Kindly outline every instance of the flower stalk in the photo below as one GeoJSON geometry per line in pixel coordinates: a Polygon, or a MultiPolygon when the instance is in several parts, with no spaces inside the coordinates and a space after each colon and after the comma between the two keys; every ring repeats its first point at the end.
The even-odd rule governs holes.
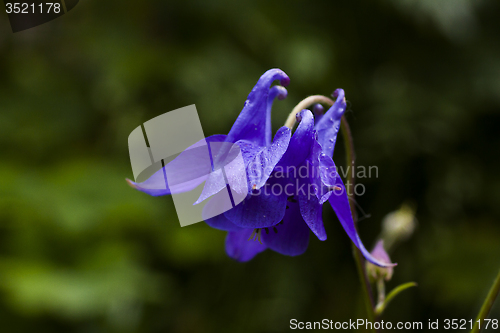
{"type": "Polygon", "coordinates": [[[377,280],[377,289],[378,297],[377,304],[383,304],[385,300],[385,283],[382,277],[377,280]]]}
{"type": "Polygon", "coordinates": [[[418,285],[414,282],[411,282],[400,285],[392,290],[387,296],[386,298],[384,295],[384,299],[383,302],[379,302],[376,307],[375,310],[375,314],[378,318],[379,317],[387,307],[387,306],[398,294],[407,289],[412,287],[416,287],[418,285]]]}
{"type": "MultiPolygon", "coordinates": [[[[346,119],[342,115],[341,124],[341,130],[344,141],[346,156],[346,163],[351,166],[347,179],[347,183],[349,187],[347,191],[350,201],[351,212],[356,226],[357,220],[357,215],[354,202],[355,162],[355,157],[354,146],[351,131],[346,119]]],[[[374,314],[374,302],[370,284],[365,267],[365,260],[359,249],[353,244],[353,253],[357,268],[360,281],[362,288],[363,297],[367,314],[367,318],[370,322],[374,322],[375,317],[374,314]]]]}
{"type": "Polygon", "coordinates": [[[481,325],[488,316],[495,301],[497,297],[500,292],[500,270],[495,281],[490,290],[487,296],[485,301],[482,306],[475,323],[471,333],[479,333],[481,330],[481,325]]]}

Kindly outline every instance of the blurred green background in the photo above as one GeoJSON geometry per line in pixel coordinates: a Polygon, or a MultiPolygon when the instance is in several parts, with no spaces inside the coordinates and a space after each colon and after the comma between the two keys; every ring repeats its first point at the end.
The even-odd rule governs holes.
{"type": "MultiPolygon", "coordinates": [[[[206,134],[227,133],[257,79],[269,68],[280,67],[292,78],[287,99],[274,103],[273,126],[280,127],[295,104],[310,94],[330,94],[335,88],[344,87],[349,104],[346,116],[352,128],[358,164],[378,167],[378,178],[360,179],[367,191],[357,202],[371,217],[360,222],[360,234],[368,248],[374,246],[384,216],[407,202],[416,207],[417,227],[410,239],[396,247],[390,256],[398,264],[388,290],[406,281],[415,281],[420,285],[400,295],[390,306],[383,319],[395,322],[474,318],[500,266],[500,176],[498,172],[500,140],[500,3],[496,1],[442,0],[316,1],[106,1],[84,1],[63,17],[33,29],[12,34],[6,14],[1,15],[0,26],[0,321],[3,332],[289,332],[289,321],[347,320],[365,317],[349,240],[329,207],[323,207],[328,240],[322,243],[312,236],[308,252],[292,259],[267,250],[245,265],[228,259],[224,251],[225,232],[212,229],[202,223],[180,229],[171,198],[153,198],[129,188],[124,179],[132,177],[127,144],[128,133],[144,121],[184,105],[196,104],[206,134]]],[[[334,159],[338,165],[345,165],[342,148],[337,149],[334,159]]],[[[500,319],[500,304],[496,304],[491,317],[500,319]]]]}

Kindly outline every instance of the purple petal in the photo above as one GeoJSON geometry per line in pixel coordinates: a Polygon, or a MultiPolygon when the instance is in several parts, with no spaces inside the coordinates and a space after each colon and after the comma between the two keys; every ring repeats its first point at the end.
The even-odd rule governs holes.
{"type": "Polygon", "coordinates": [[[273,86],[270,90],[267,100],[266,111],[266,117],[265,134],[266,146],[269,146],[271,143],[272,131],[272,127],[271,116],[272,106],[277,96],[278,100],[282,100],[286,98],[288,93],[286,88],[282,86],[273,86]]]}
{"type": "Polygon", "coordinates": [[[239,194],[231,190],[229,186],[227,186],[226,189],[219,192],[214,195],[203,205],[202,212],[202,219],[206,221],[212,218],[220,215],[229,210],[233,209],[236,205],[240,203],[246,198],[247,194],[246,192],[242,195],[239,194]]]}
{"type": "Polygon", "coordinates": [[[283,223],[275,226],[277,233],[274,230],[274,228],[269,228],[267,233],[265,230],[261,230],[261,236],[264,244],[269,248],[277,252],[285,255],[294,256],[302,254],[306,251],[309,241],[309,228],[302,218],[300,213],[299,204],[296,202],[289,202],[287,211],[283,219],[283,223]]]}
{"type": "Polygon", "coordinates": [[[328,189],[323,188],[319,199],[319,203],[322,205],[328,200],[333,192],[334,191],[332,191],[328,189]]]}
{"type": "Polygon", "coordinates": [[[232,231],[228,232],[226,239],[225,246],[227,255],[233,259],[241,262],[245,262],[250,260],[256,255],[266,249],[266,246],[254,240],[248,240],[252,233],[254,229],[244,229],[240,231],[232,231]]]}
{"type": "Polygon", "coordinates": [[[336,183],[338,175],[336,166],[331,157],[326,155],[326,154],[321,153],[319,157],[320,178],[321,178],[322,183],[326,186],[334,186],[336,183]]]}
{"type": "Polygon", "coordinates": [[[320,157],[322,153],[322,149],[319,143],[315,139],[312,144],[311,151],[309,156],[306,161],[305,165],[308,167],[309,173],[308,177],[310,184],[313,184],[316,190],[316,194],[317,198],[321,198],[321,194],[320,190],[322,189],[323,185],[321,178],[321,172],[320,157]]]}
{"type": "Polygon", "coordinates": [[[338,96],[333,106],[320,118],[315,127],[318,134],[318,140],[323,149],[323,151],[327,156],[332,157],[339,129],[340,128],[341,118],[345,111],[346,107],[345,95],[343,89],[337,89],[335,92],[338,96]]]}
{"type": "Polygon", "coordinates": [[[299,200],[300,212],[302,217],[311,230],[319,239],[323,241],[327,239],[326,233],[322,219],[322,205],[319,201],[317,197],[313,195],[308,197],[307,195],[300,195],[299,200]]]}
{"type": "Polygon", "coordinates": [[[276,134],[272,144],[266,148],[263,149],[257,153],[255,155],[247,167],[248,178],[249,184],[252,189],[259,189],[265,184],[275,167],[287,150],[290,141],[291,131],[288,127],[281,127],[276,134]]]}
{"type": "Polygon", "coordinates": [[[332,187],[336,184],[337,174],[336,166],[331,158],[322,152],[320,144],[316,141],[314,141],[310,157],[306,160],[312,171],[308,180],[317,188],[316,196],[319,200],[319,204],[323,204],[331,195],[332,187]]]}
{"type": "Polygon", "coordinates": [[[181,153],[177,157],[155,173],[145,181],[141,183],[137,183],[127,179],[127,182],[133,187],[152,196],[157,196],[180,193],[190,191],[197,187],[207,179],[212,169],[212,160],[208,150],[207,144],[213,142],[222,142],[226,139],[226,135],[213,135],[189,147],[181,153]]]}
{"type": "Polygon", "coordinates": [[[253,161],[255,157],[259,152],[263,150],[263,147],[257,145],[250,141],[244,140],[240,140],[235,143],[239,145],[239,146],[241,150],[245,164],[245,168],[246,167],[253,161]]]}
{"type": "MultiPolygon", "coordinates": [[[[224,213],[229,220],[236,225],[245,228],[260,228],[273,226],[284,218],[286,207],[286,195],[283,193],[278,193],[281,195],[276,195],[272,193],[272,185],[268,184],[255,193],[249,194],[246,199],[234,208],[224,213]]],[[[281,190],[280,186],[275,191],[281,190]]]]}
{"type": "MultiPolygon", "coordinates": [[[[277,163],[278,163],[288,147],[291,131],[288,127],[283,127],[278,130],[275,136],[272,144],[267,148],[259,147],[247,141],[238,141],[237,145],[242,154],[242,158],[235,158],[223,169],[218,169],[211,173],[207,180],[199,199],[194,203],[197,204],[214,195],[226,187],[226,179],[231,188],[239,194],[245,194],[251,189],[259,189],[265,184],[277,163]]],[[[217,164],[221,164],[220,160],[217,164]]]]}
{"type": "Polygon", "coordinates": [[[268,146],[271,142],[272,132],[270,118],[271,116],[270,111],[272,103],[272,97],[283,97],[284,93],[282,89],[270,89],[272,82],[279,79],[281,85],[286,86],[289,84],[289,78],[281,69],[272,69],[264,73],[259,80],[248,96],[242,111],[233,125],[226,140],[234,143],[240,140],[248,140],[262,147],[268,146]]]}
{"type": "Polygon", "coordinates": [[[219,153],[219,157],[214,154],[215,159],[214,166],[215,170],[211,172],[207,180],[200,196],[194,204],[197,204],[218,193],[229,185],[233,195],[237,195],[243,199],[248,192],[248,182],[243,153],[238,144],[231,144],[231,148],[227,147],[216,147],[220,150],[224,150],[226,152],[219,153]]]}
{"type": "Polygon", "coordinates": [[[305,160],[300,165],[296,167],[297,171],[292,175],[288,172],[288,177],[294,177],[298,181],[298,185],[296,195],[307,195],[308,197],[315,196],[319,199],[325,193],[321,193],[323,186],[320,175],[320,161],[321,147],[315,139],[315,132],[313,131],[309,133],[311,140],[312,138],[309,154],[305,160]]]}
{"type": "Polygon", "coordinates": [[[221,214],[205,220],[205,221],[210,227],[221,230],[230,231],[237,231],[244,230],[234,224],[225,217],[224,214],[221,214]]]}
{"type": "Polygon", "coordinates": [[[355,227],[351,212],[346,190],[344,185],[340,177],[337,177],[337,181],[335,186],[341,187],[340,191],[337,190],[333,191],[332,195],[330,196],[329,201],[337,216],[344,229],[348,235],[354,243],[359,249],[367,260],[375,265],[382,267],[391,267],[397,264],[386,263],[376,259],[368,252],[362,243],[360,238],[355,227]]]}
{"type": "Polygon", "coordinates": [[[301,120],[290,141],[289,148],[285,153],[278,165],[283,166],[297,166],[303,162],[310,154],[311,147],[315,138],[312,134],[314,129],[314,118],[312,113],[310,110],[304,109],[299,114],[301,120]]]}
{"type": "Polygon", "coordinates": [[[194,204],[198,204],[221,191],[223,189],[227,188],[225,179],[222,170],[218,169],[210,173],[209,177],[207,179],[200,196],[194,204]]]}

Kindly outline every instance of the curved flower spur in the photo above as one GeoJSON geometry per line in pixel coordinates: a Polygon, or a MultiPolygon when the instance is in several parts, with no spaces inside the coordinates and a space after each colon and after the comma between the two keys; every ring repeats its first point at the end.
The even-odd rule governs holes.
{"type": "MultiPolygon", "coordinates": [[[[206,141],[234,143],[240,147],[243,163],[226,172],[229,179],[244,170],[248,183],[239,187],[239,191],[247,193],[245,199],[233,208],[205,220],[208,225],[214,228],[227,231],[226,252],[230,257],[239,261],[247,261],[267,248],[286,255],[294,256],[304,253],[308,246],[310,229],[320,240],[327,240],[322,218],[322,203],[329,201],[347,234],[369,262],[384,267],[395,265],[376,260],[364,247],[355,228],[345,187],[337,172],[332,158],[341,118],[345,110],[344,90],[339,89],[335,92],[337,99],[333,106],[323,115],[318,112],[316,121],[311,111],[304,109],[297,116],[299,124],[292,137],[291,132],[294,123],[281,127],[271,142],[271,108],[275,98],[284,99],[287,93],[285,87],[289,82],[288,76],[280,69],[272,69],[263,74],[249,95],[241,112],[227,136],[219,135],[208,137],[206,141]],[[280,80],[281,86],[270,86],[276,80],[280,80]]],[[[203,191],[196,204],[208,199],[212,200],[227,184],[220,182],[221,177],[212,173],[201,180],[189,158],[183,163],[174,160],[163,168],[175,168],[179,174],[190,173],[191,180],[185,178],[184,186],[154,192],[150,190],[156,180],[152,177],[143,183],[128,182],[135,188],[151,195],[162,195],[188,190],[206,181],[203,191]]],[[[204,216],[212,216],[209,212],[212,206],[209,202],[204,209],[204,216]]]]}

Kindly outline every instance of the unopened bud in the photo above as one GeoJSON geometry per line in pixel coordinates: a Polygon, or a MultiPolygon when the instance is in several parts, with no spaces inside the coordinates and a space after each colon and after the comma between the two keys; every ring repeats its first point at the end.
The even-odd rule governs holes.
{"type": "MultiPolygon", "coordinates": [[[[374,281],[382,279],[388,281],[392,278],[393,272],[393,267],[380,267],[373,264],[369,262],[366,262],[366,269],[369,277],[374,281]]],[[[384,240],[379,240],[374,248],[371,253],[373,257],[384,263],[391,263],[391,260],[388,254],[384,248],[384,240]]]]}
{"type": "Polygon", "coordinates": [[[382,239],[384,239],[387,248],[391,248],[394,243],[408,239],[413,233],[416,227],[416,222],[415,213],[414,209],[407,204],[403,204],[400,209],[385,216],[382,222],[382,239]]]}

